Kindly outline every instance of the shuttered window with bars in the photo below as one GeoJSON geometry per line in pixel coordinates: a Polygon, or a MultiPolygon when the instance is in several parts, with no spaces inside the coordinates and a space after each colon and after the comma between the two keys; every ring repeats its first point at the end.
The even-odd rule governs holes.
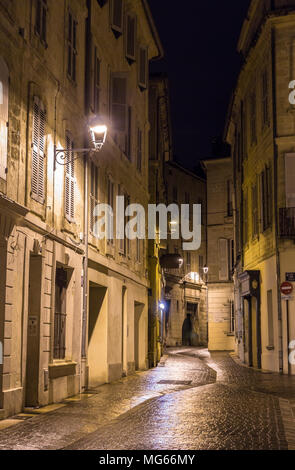
{"type": "Polygon", "coordinates": [[[74,18],[71,12],[69,12],[68,15],[68,66],[67,71],[69,78],[75,82],[76,80],[76,73],[77,51],[77,23],[74,18]]]}
{"type": "Polygon", "coordinates": [[[147,47],[141,46],[139,48],[139,60],[138,79],[139,87],[143,89],[146,89],[148,84],[148,51],[147,47]]]}
{"type": "Polygon", "coordinates": [[[123,33],[123,0],[111,0],[110,3],[110,9],[111,27],[117,36],[123,33]]]}
{"type": "Polygon", "coordinates": [[[32,163],[31,186],[31,194],[32,198],[41,203],[44,204],[45,191],[44,187],[45,183],[44,179],[45,175],[44,173],[45,169],[45,131],[46,113],[45,108],[41,100],[35,95],[33,105],[33,121],[32,144],[32,163]]]}
{"type": "Polygon", "coordinates": [[[47,22],[47,0],[36,0],[36,14],[35,29],[35,33],[39,36],[41,41],[45,44],[46,44],[47,22]]]}
{"type": "Polygon", "coordinates": [[[130,62],[134,62],[136,59],[136,26],[137,22],[136,20],[136,16],[128,14],[127,13],[126,20],[126,56],[127,58],[130,62]]]}
{"type": "Polygon", "coordinates": [[[65,178],[65,215],[66,219],[70,222],[74,222],[75,212],[75,163],[73,150],[74,144],[71,137],[69,133],[66,133],[66,160],[65,171],[66,169],[65,178]]]}
{"type": "Polygon", "coordinates": [[[95,222],[94,211],[99,202],[98,199],[98,168],[93,161],[92,163],[91,161],[90,170],[90,230],[96,237],[98,234],[94,232],[95,228],[95,222]]]}
{"type": "Polygon", "coordinates": [[[142,132],[140,128],[138,128],[137,133],[137,169],[140,173],[142,170],[142,132]]]}
{"type": "Polygon", "coordinates": [[[9,72],[6,64],[0,56],[0,178],[6,180],[7,164],[7,155],[8,133],[8,105],[9,83],[9,72]]]}
{"type": "Polygon", "coordinates": [[[55,305],[54,328],[54,344],[53,359],[64,359],[66,351],[66,301],[68,280],[67,277],[67,271],[62,268],[56,268],[55,287],[55,305]]]}
{"type": "Polygon", "coordinates": [[[222,281],[228,281],[229,279],[229,240],[225,239],[219,239],[218,243],[219,259],[219,280],[222,281]]]}

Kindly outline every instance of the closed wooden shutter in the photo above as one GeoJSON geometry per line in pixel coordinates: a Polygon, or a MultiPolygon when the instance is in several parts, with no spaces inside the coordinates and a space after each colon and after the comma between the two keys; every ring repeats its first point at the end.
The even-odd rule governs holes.
{"type": "Polygon", "coordinates": [[[147,83],[148,63],[148,59],[147,48],[145,47],[140,47],[139,50],[139,86],[142,88],[147,88],[147,83]]]}
{"type": "Polygon", "coordinates": [[[125,132],[127,127],[127,79],[123,77],[113,76],[112,81],[112,123],[114,129],[121,132],[125,132]]]}
{"type": "Polygon", "coordinates": [[[31,194],[34,199],[41,203],[45,202],[44,201],[44,189],[45,155],[45,123],[46,115],[44,107],[42,103],[38,97],[34,97],[33,112],[33,124],[32,147],[32,164],[31,187],[31,194]]]}
{"type": "Polygon", "coordinates": [[[120,33],[122,33],[123,27],[123,0],[111,0],[111,26],[114,31],[120,33]]]}
{"type": "Polygon", "coordinates": [[[130,60],[135,61],[136,55],[136,18],[135,16],[127,15],[126,24],[127,33],[126,36],[126,57],[130,60]]]}
{"type": "Polygon", "coordinates": [[[285,181],[286,203],[286,207],[289,208],[294,208],[295,206],[295,154],[293,153],[291,154],[286,154],[285,157],[285,181]]]}
{"type": "Polygon", "coordinates": [[[8,126],[8,101],[9,79],[9,74],[8,69],[4,61],[0,56],[0,178],[6,179],[7,163],[7,144],[8,132],[7,134],[8,126]]]}
{"type": "Polygon", "coordinates": [[[219,259],[219,280],[224,281],[228,281],[229,279],[229,258],[228,245],[229,243],[227,239],[219,239],[218,243],[219,259]]]}
{"type": "Polygon", "coordinates": [[[66,134],[66,150],[67,148],[66,157],[66,161],[67,161],[66,165],[65,186],[65,214],[66,218],[70,221],[74,221],[75,213],[75,164],[73,151],[74,145],[69,134],[66,134]]]}

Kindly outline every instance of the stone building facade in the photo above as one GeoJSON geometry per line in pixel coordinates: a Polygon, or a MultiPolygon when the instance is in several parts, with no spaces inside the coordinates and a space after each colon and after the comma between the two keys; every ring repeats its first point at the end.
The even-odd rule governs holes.
{"type": "MultiPolygon", "coordinates": [[[[203,273],[203,268],[206,262],[206,185],[205,181],[190,171],[185,169],[175,162],[167,162],[165,166],[165,178],[168,204],[176,204],[180,206],[187,203],[190,207],[190,217],[192,222],[192,204],[200,204],[202,208],[201,235],[201,247],[197,250],[183,250],[184,239],[180,236],[178,240],[173,239],[172,231],[176,229],[175,221],[171,220],[167,243],[167,254],[176,255],[183,261],[180,268],[164,268],[166,284],[165,290],[166,308],[165,334],[167,346],[187,345],[200,346],[208,343],[207,298],[207,289],[203,273]]],[[[181,234],[181,225],[179,229],[181,234]]]]}
{"type": "Polygon", "coordinates": [[[235,253],[236,348],[240,356],[247,364],[264,369],[294,374],[295,370],[288,360],[288,345],[295,337],[294,313],[295,309],[294,297],[284,298],[280,290],[281,283],[289,279],[288,273],[294,272],[295,260],[294,202],[295,183],[294,174],[295,162],[294,107],[289,100],[289,84],[295,77],[294,60],[294,43],[295,1],[267,1],[251,1],[247,18],[243,25],[237,49],[245,59],[239,76],[230,111],[226,131],[227,141],[232,145],[233,177],[234,183],[235,253]]]}
{"type": "MultiPolygon", "coordinates": [[[[167,76],[160,74],[154,74],[150,76],[149,101],[150,138],[149,157],[149,182],[150,204],[167,204],[167,192],[165,182],[165,163],[172,160],[172,138],[170,118],[169,85],[167,76]]],[[[156,229],[157,233],[155,239],[148,240],[149,254],[148,252],[149,268],[150,289],[149,302],[149,356],[150,366],[154,366],[159,362],[163,349],[162,325],[163,319],[160,307],[161,302],[165,297],[165,278],[164,271],[160,263],[161,254],[167,249],[167,241],[160,238],[159,228],[157,225],[156,229]]]]}
{"type": "Polygon", "coordinates": [[[0,417],[9,416],[27,407],[40,406],[59,401],[88,387],[111,381],[148,366],[148,301],[147,244],[142,240],[99,240],[94,236],[96,219],[93,210],[97,202],[113,203],[117,194],[125,195],[125,201],[140,202],[145,208],[148,202],[148,61],[162,55],[162,48],[146,1],[90,1],[67,0],[63,3],[52,0],[0,0],[0,259],[1,265],[0,288],[0,342],[3,347],[3,362],[0,366],[0,417]],[[107,140],[101,152],[74,153],[73,149],[92,147],[88,121],[98,115],[100,122],[108,126],[107,140]],[[65,149],[63,161],[55,162],[54,148],[65,149]]]}
{"type": "Polygon", "coordinates": [[[234,252],[233,207],[233,191],[232,168],[231,158],[227,158],[214,158],[203,161],[203,166],[206,172],[207,192],[207,262],[208,272],[207,276],[208,294],[208,347],[210,351],[221,350],[235,350],[234,331],[235,331],[234,318],[234,295],[233,274],[234,252]]]}

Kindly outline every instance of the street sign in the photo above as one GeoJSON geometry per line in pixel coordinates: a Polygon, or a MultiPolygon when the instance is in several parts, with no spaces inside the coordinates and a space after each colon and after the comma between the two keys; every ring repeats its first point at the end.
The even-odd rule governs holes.
{"type": "Polygon", "coordinates": [[[285,282],[281,284],[280,291],[281,289],[281,294],[287,296],[291,295],[293,291],[293,287],[291,283],[289,282],[285,282]]]}
{"type": "Polygon", "coordinates": [[[295,272],[291,273],[286,273],[286,281],[291,282],[295,282],[295,272]]]}

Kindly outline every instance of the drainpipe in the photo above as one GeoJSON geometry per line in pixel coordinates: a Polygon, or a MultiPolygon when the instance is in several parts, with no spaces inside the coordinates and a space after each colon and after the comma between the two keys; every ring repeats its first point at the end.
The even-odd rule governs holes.
{"type": "Polygon", "coordinates": [[[276,88],[275,65],[276,64],[275,57],[275,44],[274,31],[272,31],[272,39],[271,37],[272,45],[272,81],[273,81],[272,85],[273,117],[273,130],[274,152],[274,194],[275,216],[275,235],[276,257],[276,274],[277,288],[278,310],[278,332],[279,354],[279,370],[282,375],[283,371],[283,344],[282,321],[281,293],[280,290],[281,276],[279,242],[278,229],[279,225],[278,214],[278,152],[277,145],[275,141],[277,136],[277,126],[276,103],[276,88]]]}

